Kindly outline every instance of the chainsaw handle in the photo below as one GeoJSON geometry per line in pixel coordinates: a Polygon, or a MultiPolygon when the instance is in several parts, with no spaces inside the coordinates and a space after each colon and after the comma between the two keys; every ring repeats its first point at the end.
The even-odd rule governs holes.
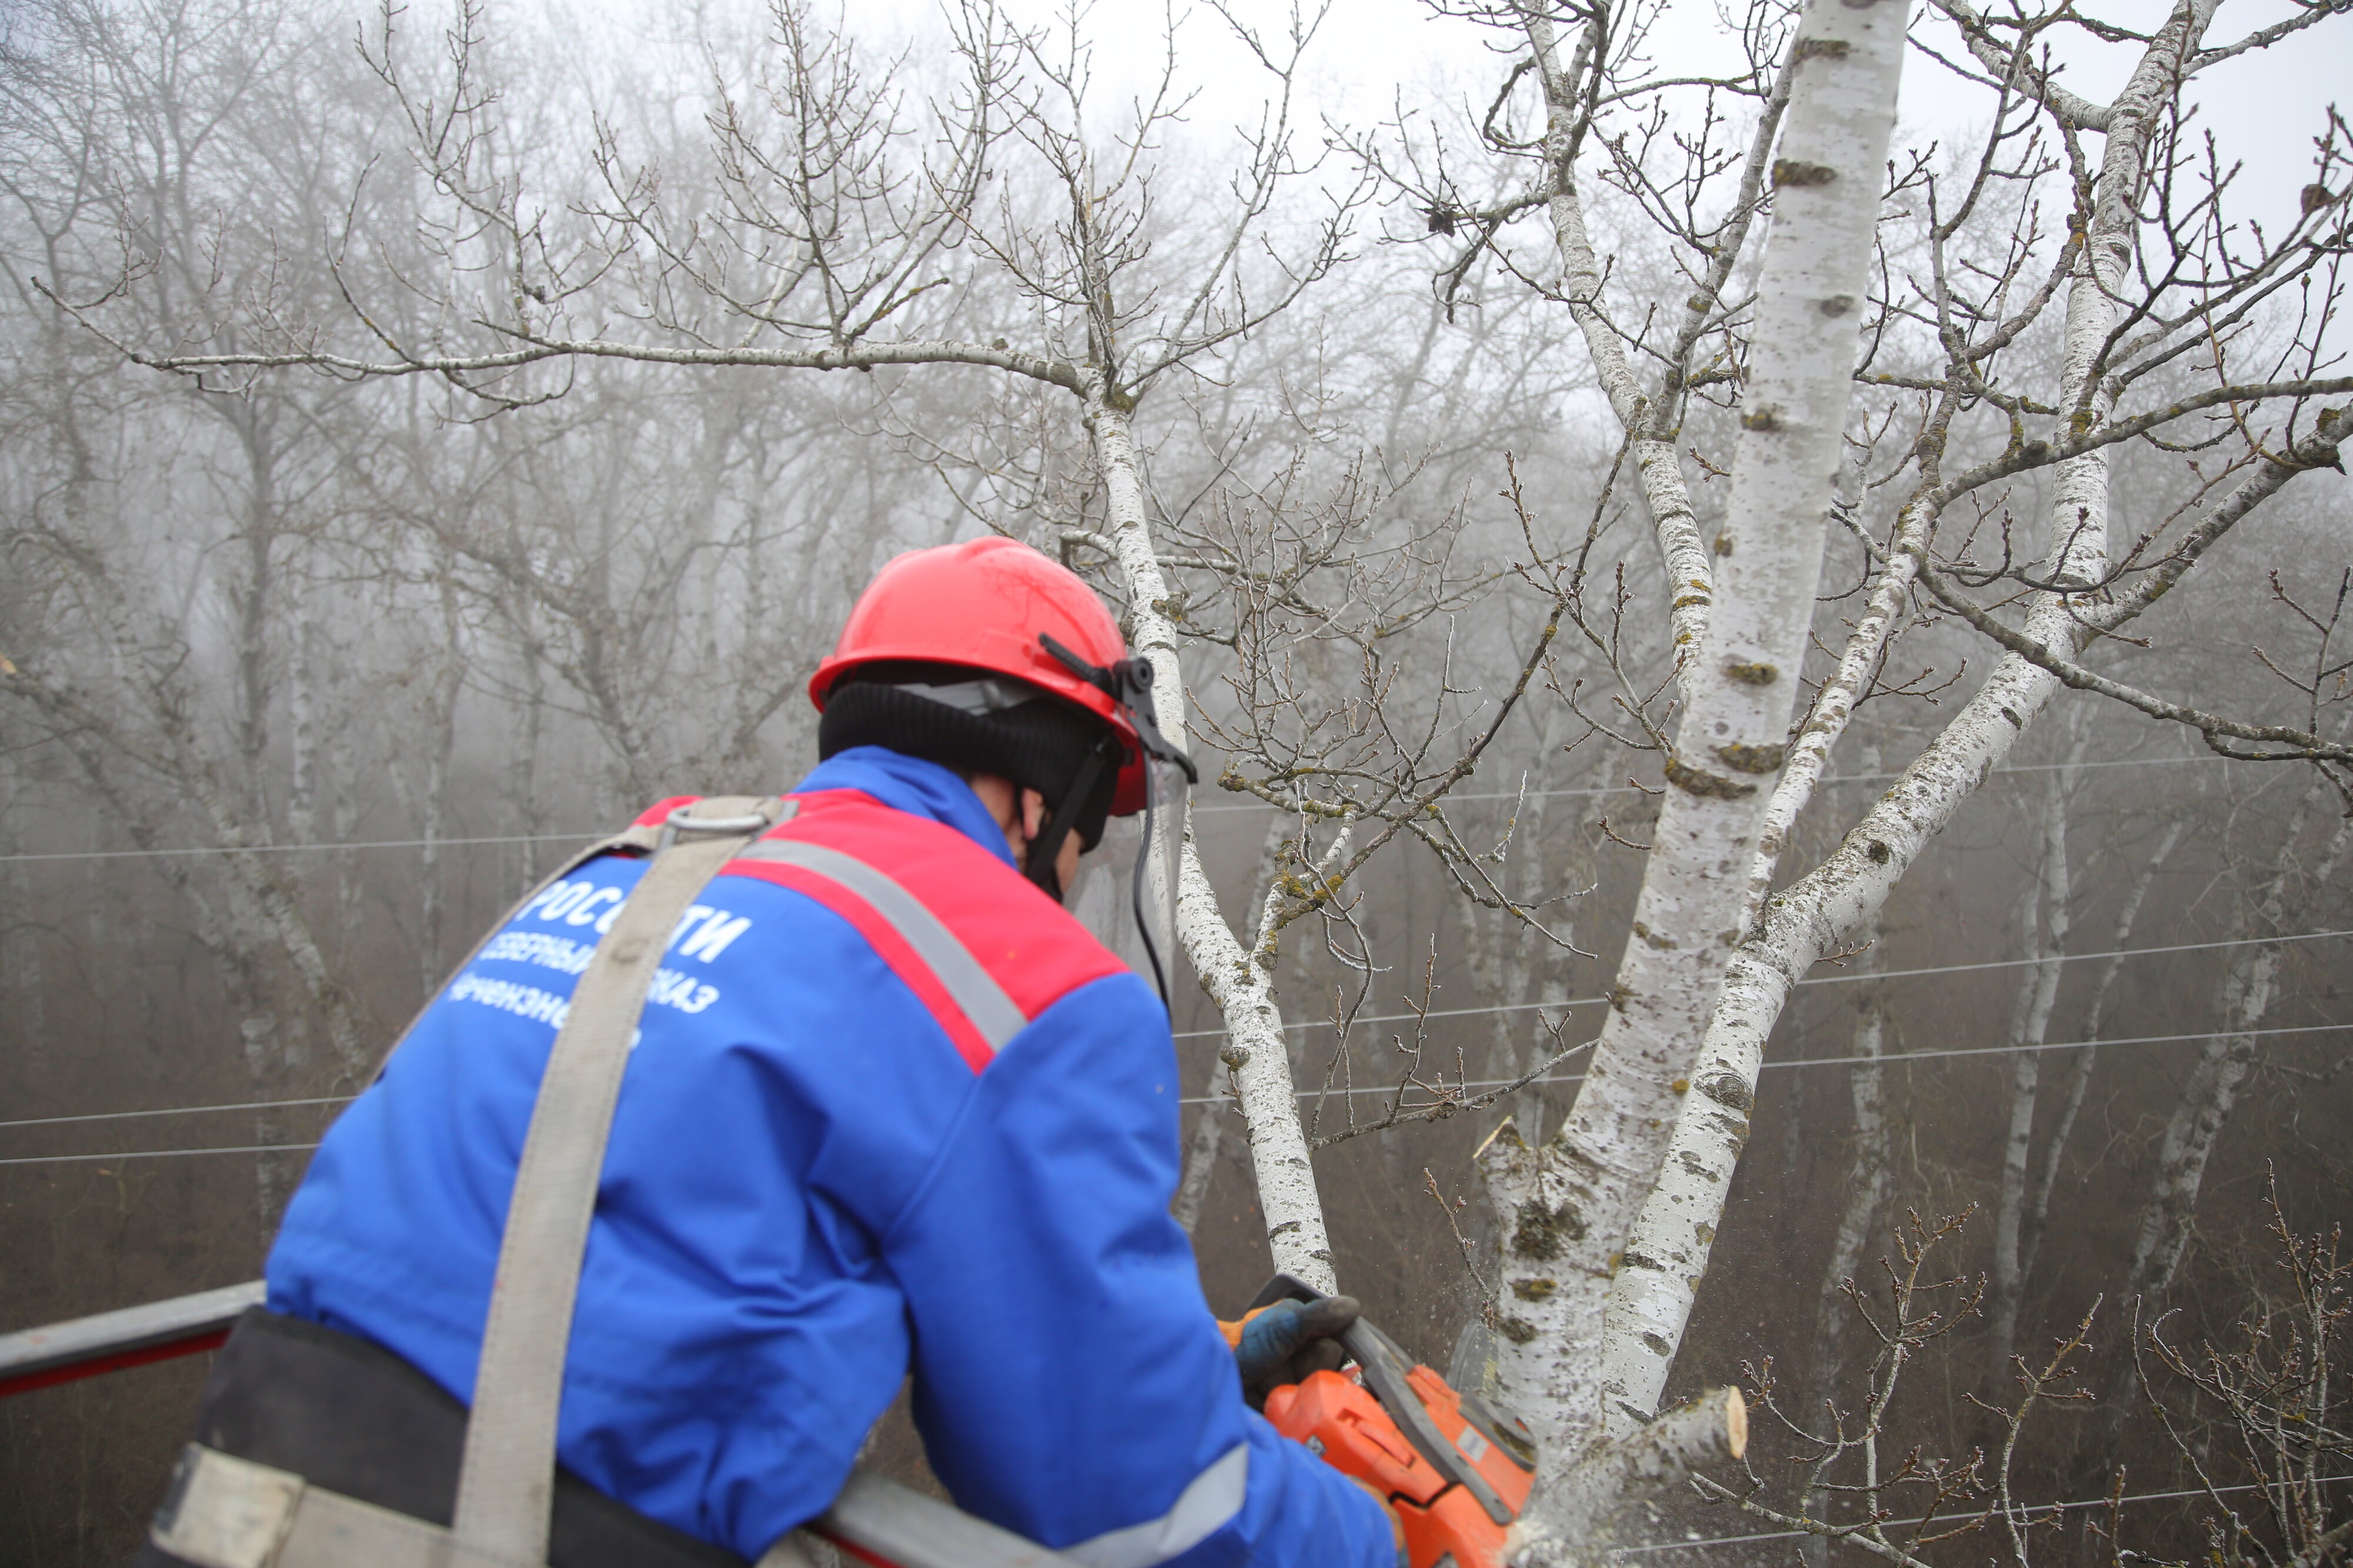
{"type": "MultiPolygon", "coordinates": [[[[1362,1384],[1374,1394],[1418,1452],[1442,1475],[1463,1487],[1497,1525],[1510,1525],[1515,1516],[1484,1477],[1434,1426],[1423,1403],[1407,1381],[1413,1363],[1398,1345],[1381,1331],[1361,1317],[1340,1335],[1341,1345],[1358,1364],[1362,1384]]],[[[1287,1273],[1278,1273],[1249,1305],[1251,1310],[1288,1299],[1311,1303],[1325,1299],[1323,1293],[1287,1273]]]]}

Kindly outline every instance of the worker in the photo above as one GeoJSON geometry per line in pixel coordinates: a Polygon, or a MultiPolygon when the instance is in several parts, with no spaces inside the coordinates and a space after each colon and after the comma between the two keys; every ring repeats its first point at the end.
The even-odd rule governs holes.
{"type": "MultiPolygon", "coordinates": [[[[874,579],[812,680],[820,761],[678,918],[625,1050],[560,1374],[550,1561],[558,1568],[742,1563],[825,1511],[903,1384],[934,1472],[960,1508],[1095,1568],[1221,1564],[1395,1568],[1398,1538],[1382,1504],[1253,1414],[1250,1398],[1336,1356],[1352,1302],[1261,1316],[1231,1346],[1204,1302],[1188,1240],[1168,1214],[1178,1173],[1178,1073],[1165,1000],[1061,907],[1082,851],[1150,799],[1154,760],[1181,761],[1153,723],[1147,665],[1128,658],[1116,622],[1081,578],[1024,544],[996,538],[902,554],[874,579]]],[[[540,1088],[583,973],[649,864],[618,849],[578,863],[528,899],[440,991],[323,1141],[289,1208],[267,1266],[268,1298],[222,1352],[198,1412],[199,1444],[407,1516],[449,1521],[502,1240],[540,1088]]],[[[644,834],[700,825],[681,800],[640,818],[644,834]]],[[[142,1565],[181,1563],[151,1539],[142,1565]]]]}

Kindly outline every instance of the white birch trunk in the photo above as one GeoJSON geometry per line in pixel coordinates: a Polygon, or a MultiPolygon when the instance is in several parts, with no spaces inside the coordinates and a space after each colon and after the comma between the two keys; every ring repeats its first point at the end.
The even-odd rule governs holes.
{"type": "Polygon", "coordinates": [[[1821,1281],[1817,1330],[1815,1374],[1819,1396],[1827,1396],[1836,1371],[1839,1348],[1849,1315],[1842,1286],[1854,1276],[1886,1202],[1890,1173],[1888,1131],[1884,1100],[1885,1005],[1878,986],[1869,986],[1859,1006],[1851,1046],[1850,1086],[1853,1123],[1853,1142],[1845,1203],[1821,1281]]]}
{"type": "MultiPolygon", "coordinates": [[[[2221,988],[2220,1030],[2206,1042],[2160,1144],[2156,1179],[2139,1218],[2126,1295],[2159,1294],[2170,1284],[2187,1247],[2205,1171],[2256,1055],[2256,1030],[2273,1001],[2283,948],[2275,942],[2235,951],[2221,988]]],[[[2280,852],[2272,878],[2246,924],[2248,931],[2275,934],[2306,900],[2289,897],[2295,884],[2326,887],[2353,840],[2353,818],[2339,818],[2317,857],[2308,859],[2299,853],[2305,811],[2299,811],[2280,852]]],[[[2306,811],[2315,804],[2323,786],[2316,780],[2305,800],[2306,811]]]]}
{"type": "MultiPolygon", "coordinates": [[[[1224,917],[1199,859],[1188,812],[1176,854],[1176,929],[1178,941],[1225,1021],[1229,1037],[1221,1056],[1234,1070],[1272,1264],[1328,1293],[1337,1286],[1315,1176],[1298,1114],[1285,1036],[1272,988],[1274,952],[1261,938],[1247,952],[1224,917]]],[[[1098,383],[1088,400],[1087,423],[1106,490],[1109,530],[1129,592],[1131,628],[1136,652],[1152,662],[1160,727],[1174,745],[1187,746],[1187,703],[1178,657],[1178,632],[1167,608],[1172,597],[1149,529],[1132,431],[1126,412],[1110,404],[1098,383]]],[[[1167,886],[1166,858],[1155,853],[1152,861],[1157,889],[1167,886]]]]}
{"type": "Polygon", "coordinates": [[[1582,42],[1567,71],[1558,63],[1556,30],[1547,15],[1531,15],[1526,24],[1534,58],[1544,81],[1548,110],[1545,156],[1555,173],[1549,212],[1563,268],[1561,288],[1614,414],[1630,439],[1630,450],[1670,586],[1670,631],[1676,656],[1688,670],[1705,640],[1715,590],[1714,566],[1703,542],[1671,430],[1662,437],[1652,430],[1653,410],[1626,358],[1620,336],[1599,308],[1604,271],[1589,238],[1574,175],[1576,96],[1589,42],[1582,42]]]}
{"type": "MultiPolygon", "coordinates": [[[[1209,1099],[1197,1121],[1190,1140],[1172,1214],[1188,1236],[1194,1231],[1223,1145],[1224,1118],[1228,1113],[1223,1100],[1231,1070],[1221,1054],[1212,1058],[1206,1091],[1209,1099]]],[[[1278,866],[1278,857],[1284,837],[1282,818],[1277,814],[1269,821],[1258,863],[1258,886],[1271,886],[1278,866]]]]}
{"type": "Polygon", "coordinates": [[[317,584],[302,580],[291,590],[292,647],[289,685],[289,704],[291,725],[291,751],[286,811],[290,837],[296,843],[311,843],[317,839],[316,805],[318,795],[320,645],[325,635],[316,609],[320,590],[317,584]]]}
{"type": "MultiPolygon", "coordinates": [[[[1677,1203],[1675,1154],[1658,1158],[1729,952],[1738,942],[1772,778],[1780,773],[1820,574],[1825,523],[1841,469],[1859,313],[1901,72],[1906,16],[1901,5],[1820,0],[1809,6],[1792,46],[1799,62],[1776,172],[1777,211],[1758,286],[1752,354],[1707,643],[1685,673],[1688,704],[1666,772],[1669,783],[1608,1017],[1575,1108],[1557,1142],[1606,1176],[1580,1205],[1588,1255],[1620,1235],[1656,1173],[1655,1198],[1677,1203]]],[[[1613,1428],[1653,1411],[1665,1370],[1655,1319],[1688,1312],[1651,1289],[1667,1276],[1636,1228],[1620,1260],[1601,1352],[1601,1411],[1592,1410],[1593,1347],[1550,1336],[1543,1349],[1553,1413],[1537,1432],[1556,1443],[1599,1415],[1613,1428]],[[1565,1353],[1577,1363],[1563,1381],[1565,1353]]],[[[1588,1271],[1556,1294],[1583,1300],[1588,1337],[1597,1276],[1588,1271]]],[[[1526,1358],[1506,1354],[1506,1384],[1517,1382],[1526,1358]]],[[[1746,1135],[1744,1104],[1732,1149],[1746,1135]]]]}
{"type": "Polygon", "coordinates": [[[1176,1200],[1172,1205],[1172,1215],[1188,1236],[1195,1233],[1223,1143],[1225,1107],[1219,1102],[1226,1086],[1229,1069],[1221,1058],[1213,1058],[1204,1090],[1210,1100],[1202,1106],[1187,1147],[1187,1155],[1176,1200]]]}
{"type": "Polygon", "coordinates": [[[444,963],[445,930],[448,903],[442,846],[447,817],[448,773],[455,749],[456,716],[465,669],[462,619],[452,560],[440,563],[441,647],[438,665],[421,705],[426,721],[426,767],[417,823],[419,839],[419,996],[429,997],[447,977],[444,963]]]}
{"type": "MultiPolygon", "coordinates": [[[[1825,773],[1830,754],[1851,723],[1855,707],[1868,689],[1892,636],[1909,607],[1909,597],[1936,512],[1928,497],[1919,497],[1903,510],[1894,533],[1889,558],[1877,574],[1862,613],[1842,648],[1838,666],[1826,679],[1793,744],[1767,810],[1752,867],[1742,928],[1752,931],[1760,919],[1790,832],[1825,773]]],[[[1868,774],[1879,771],[1874,762],[1862,770],[1868,774]]]]}
{"type": "MultiPolygon", "coordinates": [[[[1851,1046],[1850,1089],[1852,1110],[1852,1142],[1843,1205],[1818,1290],[1815,1333],[1807,1401],[1800,1418],[1820,1422],[1835,1395],[1843,1340],[1852,1310],[1845,1289],[1854,1278],[1872,1237],[1881,1225],[1890,1183],[1890,1147],[1884,1100],[1885,1002],[1881,984],[1866,982],[1855,1002],[1857,1013],[1851,1046]]],[[[1815,1536],[1801,1543],[1801,1554],[1810,1568],[1822,1568],[1829,1559],[1828,1540],[1815,1536]]],[[[1818,1489],[1808,1496],[1808,1513],[1817,1519],[1829,1519],[1833,1494],[1818,1489]]],[[[1870,969],[1881,967],[1875,948],[1865,959],[1870,969]]],[[[1876,927],[1867,934],[1875,942],[1876,927]]]]}
{"type": "MultiPolygon", "coordinates": [[[[1644,390],[1627,358],[1620,332],[1601,307],[1605,274],[1588,231],[1575,165],[1584,110],[1579,99],[1593,48],[1607,47],[1603,16],[1584,27],[1571,61],[1564,69],[1559,58],[1556,29],[1547,8],[1522,3],[1518,7],[1547,108],[1544,155],[1550,186],[1547,205],[1562,268],[1561,290],[1612,411],[1626,434],[1669,586],[1669,627],[1679,676],[1687,690],[1696,655],[1705,643],[1715,589],[1714,563],[1702,538],[1674,444],[1680,421],[1680,395],[1659,399],[1644,390]]],[[[1718,239],[1712,271],[1686,303],[1679,345],[1687,351],[1719,302],[1719,291],[1743,250],[1765,174],[1765,163],[1788,97],[1792,73],[1786,67],[1763,107],[1734,214],[1718,239]]]]}
{"type": "Polygon", "coordinates": [[[1737,1387],[1712,1388],[1637,1432],[1594,1443],[1579,1466],[1536,1497],[1506,1535],[1506,1557],[1517,1568],[1580,1568],[1621,1561],[1613,1549],[1649,1538],[1653,1527],[1651,1510],[1641,1505],[1685,1484],[1696,1469],[1745,1456],[1748,1434],[1746,1401],[1737,1387]]]}
{"type": "MultiPolygon", "coordinates": [[[[528,840],[545,832],[547,819],[540,793],[540,755],[546,709],[544,666],[534,631],[534,611],[527,599],[519,599],[512,610],[521,669],[522,709],[506,761],[507,804],[513,816],[513,830],[528,840]]],[[[542,846],[529,841],[517,845],[518,865],[505,879],[509,885],[526,886],[537,880],[542,846]]]]}
{"type": "MultiPolygon", "coordinates": [[[[2155,1177],[2137,1224],[2134,1252],[2122,1294],[2125,1300],[2160,1295],[2169,1287],[2187,1249],[2206,1169],[2255,1058],[2257,1029],[2273,998],[2282,948],[2275,942],[2235,950],[2220,991],[2220,1029],[2205,1042],[2160,1143],[2155,1177]]],[[[2242,929],[2276,933],[2299,901],[2286,896],[2298,875],[2309,875],[2314,886],[2325,886],[2353,843],[2353,819],[2339,818],[2316,859],[2308,864],[2298,854],[2304,829],[2323,786],[2316,780],[2300,803],[2271,875],[2242,929]]],[[[2116,1358],[2105,1397],[2084,1438],[2095,1453],[2108,1448],[2138,1389],[2137,1360],[2127,1352],[2116,1358]]]]}
{"type": "Polygon", "coordinates": [[[2036,1263],[2059,1171],[2096,1065],[2107,997],[2124,965],[2136,921],[2153,880],[2182,837],[2186,823],[2179,817],[2170,824],[2125,899],[2107,948],[2112,956],[2102,965],[2077,1037],[2084,1043],[2073,1054],[2033,1194],[2026,1210],[2021,1268],[2031,1278],[2036,1263]]]}
{"type": "Polygon", "coordinates": [[[2070,884],[2066,832],[2066,802],[2073,769],[2048,773],[2042,818],[2038,879],[2025,899],[2021,913],[2025,956],[2033,961],[2023,969],[2010,1031],[2011,1088],[1998,1200],[1986,1313],[1989,1322],[1985,1388],[1989,1400],[2006,1394],[2025,1281],[2022,1245],[2042,1052],[2062,974],[2069,929],[2070,884]]]}
{"type": "MultiPolygon", "coordinates": [[[[1689,1083],[1694,1089],[1679,1119],[1610,1296],[1608,1419],[1632,1424],[1654,1408],[1705,1268],[1748,1121],[1764,1044],[1794,984],[1820,957],[1876,917],[1891,889],[2060,688],[2057,679],[2015,655],[2005,657],[1985,684],[1817,870],[1767,901],[1762,927],[1731,958],[1689,1083]]],[[[2084,384],[2110,326],[2131,254],[2149,132],[2186,50],[2194,47],[2219,0],[2185,0],[2157,36],[2111,112],[2085,258],[2071,286],[2065,354],[2068,400],[2091,400],[2079,423],[2096,424],[2106,393],[2084,384]]],[[[2055,489],[2047,569],[2060,582],[2094,582],[2106,560],[2107,498],[2105,449],[2071,463],[2055,489]]],[[[2052,647],[2067,647],[2078,629],[2065,602],[2046,594],[2026,619],[2028,635],[2052,647]]]]}
{"type": "Polygon", "coordinates": [[[15,856],[34,852],[19,827],[28,798],[22,785],[18,757],[13,752],[0,754],[0,856],[9,857],[0,884],[0,991],[14,1006],[28,1079],[45,1089],[51,1057],[47,1034],[40,931],[24,916],[34,909],[30,867],[15,856]]]}

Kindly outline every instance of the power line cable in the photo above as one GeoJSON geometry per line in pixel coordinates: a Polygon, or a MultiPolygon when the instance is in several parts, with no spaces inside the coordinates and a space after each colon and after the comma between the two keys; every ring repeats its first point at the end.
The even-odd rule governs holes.
{"type": "Polygon", "coordinates": [[[345,1095],[301,1099],[164,1108],[48,1117],[0,1121],[0,1129],[5,1129],[186,1114],[253,1110],[346,1103],[356,1096],[345,1095]]]}
{"type": "MultiPolygon", "coordinates": [[[[2026,1505],[2016,1510],[2021,1520],[2064,1510],[2273,1489],[2271,1483],[2247,1483],[2211,1489],[2200,1488],[2026,1505]]],[[[1803,1538],[1814,1531],[1787,1530],[1612,1549],[1615,1555],[1626,1556],[1803,1538]]],[[[1928,1522],[1931,1515],[1882,1521],[1882,1528],[1905,1528],[1928,1522]]],[[[1953,1524],[1967,1523],[1970,1515],[1947,1514],[1933,1517],[1953,1524]]],[[[2316,1478],[2322,1485],[2353,1479],[2346,1475],[2316,1478]]],[[[1988,1510],[1988,1518],[1999,1510],[1988,1510]]]]}
{"type": "MultiPolygon", "coordinates": [[[[2069,763],[2005,765],[1989,771],[1994,776],[2063,770],[2217,763],[2245,760],[2219,755],[2105,759],[2069,763]]],[[[1450,793],[1441,798],[1448,802],[1461,802],[1548,798],[1582,797],[1640,793],[1655,795],[1661,792],[1630,784],[1625,785],[1470,794],[1450,793]]],[[[1883,782],[1904,776],[1901,770],[1871,773],[1826,776],[1818,781],[1818,786],[1865,782],[1883,782]]],[[[1256,801],[1194,806],[1194,815],[1276,809],[1272,802],[1256,801]]]]}
{"type": "MultiPolygon", "coordinates": [[[[1924,1060],[2094,1047],[2123,1047],[2206,1039],[2222,1032],[2262,1037],[2353,1029],[2353,1022],[2307,1026],[2276,1026],[2241,1031],[2211,1030],[2179,1034],[2065,1042],[2046,1042],[2026,1047],[1959,1047],[1894,1053],[1874,1058],[1848,1056],[1764,1062],[1760,1070],[1769,1071],[1817,1067],[1852,1067],[1874,1060],[1886,1067],[1924,1060]]],[[[0,1127],[16,1128],[131,1118],[349,1103],[353,1095],[311,1099],[165,1109],[0,1122],[0,1127]]],[[[310,1143],[123,1152],[103,1154],[57,1155],[0,1159],[0,1165],[306,1150],[319,1146],[310,1143]]],[[[1396,1085],[1296,1089],[1295,1100],[1394,1095],[1396,1085]]],[[[1525,1087],[1581,1082],[1584,1074],[1546,1075],[1529,1079],[1525,1087]]],[[[1499,1088],[1521,1081],[1514,1078],[1464,1081],[1454,1087],[1465,1090],[1499,1088]]],[[[1233,1105],[1230,1096],[1181,1096],[1179,1105],[1233,1105]]],[[[1565,1055],[1591,1047],[1588,1040],[1568,1048],[1565,1055]]]]}
{"type": "Polygon", "coordinates": [[[106,851],[23,853],[0,856],[0,863],[189,857],[241,853],[286,853],[464,847],[551,842],[576,842],[607,836],[602,831],[523,835],[365,841],[330,841],[288,844],[270,843],[237,846],[185,847],[106,851]]]}
{"type": "MultiPolygon", "coordinates": [[[[2044,1042],[2033,1046],[1967,1047],[1895,1053],[1876,1058],[1844,1057],[1766,1062],[1766,1069],[1850,1065],[1873,1059],[1889,1062],[2027,1051],[2047,1051],[2103,1046],[2128,1046],[2203,1039],[2221,1031],[2211,1030],[2182,1034],[2067,1042],[2044,1042]]],[[[0,1122],[0,1129],[63,1125],[107,1121],[346,1104],[357,1098],[354,1094],[277,1100],[175,1107],[16,1120],[0,1122]]],[[[2319,1032],[2353,1027],[2353,1023],[2283,1026],[2240,1031],[2251,1037],[2319,1032]]],[[[1391,1087],[1339,1090],[1299,1090],[1298,1098],[1310,1098],[1324,1092],[1363,1094],[1391,1092],[1391,1087]]],[[[1515,1078],[1469,1081],[1456,1086],[1464,1089],[1490,1088],[1518,1081],[1515,1078]]],[[[1185,1097],[1179,1103],[1195,1104],[1220,1101],[1226,1097],[1185,1097]]],[[[1577,1079],[1539,1078],[1531,1083],[1567,1082],[1577,1079]]],[[[1577,1051],[1593,1043],[1588,1040],[1567,1049],[1577,1051]]]]}
{"type": "MultiPolygon", "coordinates": [[[[1764,1061],[1760,1072],[1817,1067],[1853,1067],[1872,1062],[1892,1067],[1924,1060],[2111,1047],[2129,1047],[2203,1040],[2221,1035],[2252,1037],[2353,1029],[2353,1022],[2237,1030],[2216,1029],[2171,1035],[2043,1043],[2034,1045],[1945,1048],[1892,1053],[1876,1058],[1841,1057],[1764,1061]]],[[[1395,1094],[1398,1086],[1392,1083],[1375,1087],[1295,1090],[1294,1099],[1395,1094]]],[[[1464,1081],[1454,1087],[1465,1090],[1504,1087],[1522,1081],[1514,1078],[1464,1081]]],[[[1581,1082],[1585,1074],[1543,1076],[1526,1080],[1528,1086],[1581,1082]]],[[[1179,1104],[1232,1104],[1229,1095],[1183,1097],[1179,1104]]],[[[1586,1041],[1567,1048],[1563,1056],[1590,1047],[1595,1042],[1586,1041]]]]}
{"type": "Polygon", "coordinates": [[[315,1150],[320,1145],[314,1142],[168,1150],[131,1151],[108,1153],[18,1157],[0,1159],[0,1167],[42,1163],[109,1162],[139,1159],[204,1155],[266,1153],[315,1150]]]}
{"type": "MultiPolygon", "coordinates": [[[[2273,942],[2284,943],[2353,935],[2353,929],[2079,953],[1887,971],[1861,971],[1810,977],[1794,982],[1798,985],[1819,985],[1981,971],[2034,964],[2212,950],[2273,942]]],[[[1423,1014],[1407,1012],[1352,1018],[1350,1026],[1412,1020],[1485,1016],[1509,1012],[1599,1005],[1608,1001],[1604,996],[1456,1009],[1434,1009],[1423,1014]]],[[[1322,1019],[1284,1024],[1284,1030],[1333,1027],[1333,1020],[1322,1019]]],[[[1176,1039],[1217,1037],[1229,1031],[1217,1028],[1179,1032],[1176,1039]]]]}
{"type": "MultiPolygon", "coordinates": [[[[1862,972],[1802,980],[1798,984],[1847,983],[1860,980],[1902,978],[2040,963],[2210,950],[2274,942],[2282,943],[2353,935],[2353,929],[2075,954],[1882,972],[1862,972]]],[[[6,1129],[160,1116],[261,1110],[345,1103],[352,1095],[92,1113],[0,1121],[0,1129],[6,1129]]],[[[2014,1049],[2052,1050],[2099,1045],[2125,1045],[2208,1038],[2225,1030],[2111,1040],[2050,1043],[2030,1047],[1989,1047],[1896,1054],[1884,1058],[1889,1061],[2001,1053],[2014,1049]]],[[[1351,1021],[1352,1026],[1409,1020],[1491,1016],[1503,1013],[1599,1005],[1605,997],[1361,1016],[1351,1021]]],[[[2334,1024],[2240,1031],[2252,1035],[2298,1033],[2352,1026],[2334,1024]]],[[[1765,1063],[1768,1068],[1852,1063],[1852,1057],[1765,1063]]],[[[1214,1037],[1227,1033],[1223,1028],[1176,1033],[1176,1039],[1214,1037]]],[[[1286,1029],[1332,1026],[1329,1019],[1285,1025],[1286,1029]]],[[[1205,1103],[1220,1097],[1191,1097],[1179,1103],[1205,1103]]],[[[1483,1080],[1480,1087],[1492,1087],[1513,1079],[1483,1080]]],[[[1572,1079],[1541,1079],[1534,1081],[1576,1081],[1572,1079]]]]}
{"type": "MultiPolygon", "coordinates": [[[[266,853],[329,852],[584,841],[606,836],[609,828],[588,831],[524,835],[221,846],[179,847],[120,850],[0,854],[0,863],[207,856],[245,852],[266,853]]],[[[2075,763],[2015,764],[1991,770],[1995,775],[2046,772],[2073,767],[2083,769],[2151,766],[2239,761],[2221,755],[2094,760],[2075,763]]],[[[1522,799],[1586,797],[1645,792],[1630,785],[1448,795],[1447,801],[1469,802],[1522,799]]],[[[1255,801],[1193,806],[1196,815],[1276,809],[1270,802],[1255,801]]],[[[1832,776],[1818,781],[1823,785],[1886,781],[1903,776],[1899,771],[1832,776]]]]}

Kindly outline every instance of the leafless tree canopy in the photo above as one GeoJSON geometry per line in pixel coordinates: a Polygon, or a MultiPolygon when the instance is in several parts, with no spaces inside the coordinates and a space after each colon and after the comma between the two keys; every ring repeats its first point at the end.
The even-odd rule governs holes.
{"type": "MultiPolygon", "coordinates": [[[[1204,783],[1150,852],[1149,915],[1174,965],[1187,1158],[1177,1203],[1216,1302],[1239,1306],[1271,1265],[1347,1289],[1422,1358],[1521,1408],[1545,1447],[1523,1562],[1592,1562],[1625,1547],[1904,1563],[2346,1561],[2343,1320],[2353,691],[2346,287],[2353,241],[2353,128],[2329,102],[2271,99],[2264,152],[2295,170],[2284,206],[2235,161],[2219,86],[2353,40],[2347,0],[2057,4],[1432,0],[1430,50],[1378,99],[1328,90],[1352,9],[1224,5],[1145,18],[958,0],[890,29],[801,0],[692,8],[654,30],[474,0],[359,11],[301,0],[24,0],[0,13],[0,1237],[9,1329],[249,1278],[316,1136],[494,911],[570,845],[665,795],[787,788],[814,758],[805,683],[859,588],[898,551],[997,531],[1060,558],[1114,605],[1204,783]],[[1735,1380],[1757,1415],[1746,1457],[1724,1411],[1735,1380]]],[[[0,1542],[28,1562],[119,1558],[149,1507],[195,1385],[185,1365],[0,1404],[0,1542]]],[[[1118,835],[1072,900],[1109,944],[1135,956],[1118,835]]],[[[886,1426],[875,1461],[919,1468],[912,1433],[886,1426]]]]}

